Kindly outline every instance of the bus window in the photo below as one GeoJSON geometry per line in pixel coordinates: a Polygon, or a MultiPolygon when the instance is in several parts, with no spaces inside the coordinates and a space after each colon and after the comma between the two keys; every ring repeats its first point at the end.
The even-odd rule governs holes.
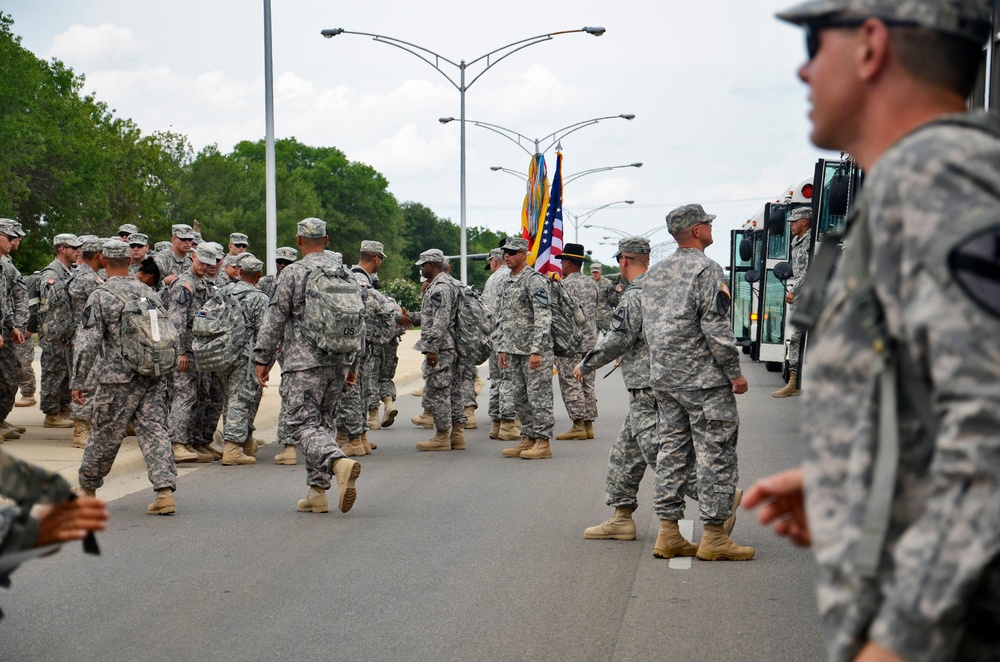
{"type": "Polygon", "coordinates": [[[785,303],[784,298],[786,291],[784,285],[775,276],[772,270],[767,270],[763,322],[761,337],[761,343],[778,344],[784,343],[785,311],[785,303]]]}

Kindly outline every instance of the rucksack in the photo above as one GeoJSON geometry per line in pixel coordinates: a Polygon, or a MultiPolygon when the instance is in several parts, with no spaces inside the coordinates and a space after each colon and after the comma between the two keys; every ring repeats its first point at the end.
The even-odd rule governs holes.
{"type": "Polygon", "coordinates": [[[38,312],[40,301],[39,283],[40,271],[36,271],[25,279],[29,310],[29,317],[26,330],[32,333],[38,333],[39,318],[38,312]]]}
{"type": "Polygon", "coordinates": [[[229,285],[219,289],[205,303],[193,319],[192,326],[192,350],[197,370],[205,372],[222,372],[232,366],[235,361],[244,356],[249,334],[242,306],[240,302],[242,298],[233,293],[229,285]]]}
{"type": "Polygon", "coordinates": [[[350,354],[361,350],[365,335],[364,306],[358,284],[350,270],[342,266],[311,265],[301,261],[297,263],[308,269],[305,291],[305,304],[300,328],[304,337],[323,352],[350,354]]]}
{"type": "Polygon", "coordinates": [[[461,291],[458,302],[457,328],[458,340],[457,352],[460,357],[473,365],[479,365],[488,359],[492,352],[491,334],[492,326],[489,313],[478,292],[473,286],[463,286],[457,283],[461,291]]]}
{"type": "Polygon", "coordinates": [[[128,370],[144,376],[159,377],[174,370],[177,360],[179,337],[176,329],[168,317],[165,309],[159,299],[151,289],[143,285],[139,296],[132,298],[110,282],[101,286],[119,299],[124,305],[121,314],[121,341],[123,366],[128,370]]]}
{"type": "MultiPolygon", "coordinates": [[[[40,335],[45,341],[61,343],[71,340],[79,322],[73,314],[68,288],[70,282],[75,274],[71,274],[66,280],[56,279],[49,288],[47,296],[41,300],[37,315],[40,335]]],[[[42,285],[40,277],[34,281],[38,292],[37,296],[41,294],[42,285]]]]}
{"type": "Polygon", "coordinates": [[[581,306],[576,302],[559,281],[553,280],[549,282],[550,290],[549,305],[552,319],[551,334],[553,346],[553,352],[556,357],[571,358],[579,355],[583,337],[583,327],[588,322],[581,306]]]}

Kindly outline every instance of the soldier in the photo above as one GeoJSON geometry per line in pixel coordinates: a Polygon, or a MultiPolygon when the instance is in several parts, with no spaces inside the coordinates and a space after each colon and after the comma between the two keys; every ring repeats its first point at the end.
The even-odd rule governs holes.
{"type": "Polygon", "coordinates": [[[72,336],[76,324],[68,305],[60,306],[61,301],[68,303],[68,297],[64,298],[56,292],[65,287],[72,274],[72,269],[79,259],[82,244],[74,234],[57,234],[53,240],[55,259],[39,273],[39,287],[41,302],[39,312],[41,328],[40,338],[41,356],[41,411],[46,415],[42,427],[67,428],[75,426],[69,416],[70,405],[69,380],[69,371],[72,359],[72,336]],[[55,328],[66,329],[65,333],[50,331],[55,328]]]}
{"type": "Polygon", "coordinates": [[[156,254],[159,268],[165,285],[170,287],[178,277],[190,270],[192,265],[192,256],[190,255],[193,245],[195,234],[191,226],[184,224],[173,224],[172,228],[171,245],[170,250],[157,251],[156,254]]]}
{"type": "Polygon", "coordinates": [[[263,276],[258,283],[258,288],[270,297],[272,295],[277,277],[286,266],[295,262],[297,258],[297,250],[292,247],[281,247],[276,250],[276,256],[275,260],[276,268],[276,273],[263,276]]]}
{"type": "Polygon", "coordinates": [[[327,243],[326,223],[319,218],[308,218],[298,223],[297,244],[303,255],[302,260],[287,267],[278,282],[265,316],[254,352],[257,377],[262,387],[266,387],[270,370],[278,348],[282,346],[282,368],[281,393],[286,405],[286,437],[300,447],[306,459],[309,494],[296,505],[298,512],[329,513],[326,491],[331,487],[331,477],[338,483],[338,509],[348,513],[356,499],[356,481],[361,471],[361,465],[345,456],[335,440],[335,420],[338,404],[344,385],[355,382],[359,355],[324,351],[303,332],[306,283],[311,267],[338,267],[337,259],[323,251],[327,243]]]}
{"type": "Polygon", "coordinates": [[[654,508],[660,520],[660,532],[655,547],[660,557],[696,556],[703,560],[750,560],[755,555],[752,547],[736,545],[726,532],[727,522],[739,502],[737,444],[739,421],[734,394],[747,392],[748,384],[740,369],[740,360],[729,320],[730,297],[722,268],[703,253],[712,242],[712,222],[715,218],[695,203],[672,210],[667,216],[667,228],[678,244],[678,250],[648,272],[641,294],[643,333],[650,352],[650,381],[657,405],[657,426],[660,445],[657,462],[654,508]],[[698,547],[685,540],[679,532],[677,522],[683,517],[685,492],[693,460],[697,462],[697,486],[703,535],[698,547]]]}
{"type": "MultiPolygon", "coordinates": [[[[216,460],[222,459],[222,448],[217,449],[212,445],[225,404],[224,386],[218,373],[204,373],[199,382],[198,412],[199,416],[192,427],[192,435],[191,444],[196,452],[210,455],[216,460]]],[[[223,247],[218,242],[202,242],[195,251],[203,251],[211,250],[217,258],[214,265],[208,265],[205,280],[211,284],[210,297],[221,287],[220,274],[223,257],[223,247]]]]}
{"type": "MultiPolygon", "coordinates": [[[[811,234],[810,229],[813,212],[811,207],[798,207],[789,214],[788,222],[792,238],[791,247],[791,261],[794,283],[791,290],[785,293],[785,301],[789,306],[794,305],[795,297],[801,293],[805,280],[810,258],[811,234]]],[[[787,384],[781,389],[771,393],[772,397],[781,398],[799,396],[802,392],[798,387],[798,374],[802,341],[802,331],[796,328],[790,339],[787,359],[789,367],[789,378],[787,384]]],[[[789,308],[789,315],[793,314],[789,308]]]]}
{"type": "Polygon", "coordinates": [[[827,285],[821,246],[799,305],[804,312],[825,285],[810,346],[811,385],[803,397],[804,467],[762,480],[746,494],[747,507],[768,500],[759,517],[799,545],[812,545],[819,568],[818,601],[830,660],[992,660],[997,658],[1000,508],[1000,479],[996,455],[1000,413],[1000,307],[997,299],[1000,189],[1000,125],[993,113],[965,113],[984,48],[992,34],[993,3],[978,0],[832,1],[799,5],[778,16],[806,28],[808,60],[797,72],[810,89],[812,141],[818,148],[848,151],[866,172],[864,188],[856,204],[840,261],[827,285]]]}
{"type": "Polygon", "coordinates": [[[136,232],[129,235],[127,240],[130,250],[130,256],[129,271],[130,275],[135,275],[149,251],[149,246],[148,235],[136,232]]]}
{"type": "Polygon", "coordinates": [[[611,316],[613,307],[610,303],[614,289],[614,284],[608,279],[603,278],[603,265],[598,262],[593,262],[590,267],[591,278],[597,283],[599,290],[599,296],[597,316],[597,326],[599,331],[606,334],[610,328],[611,316]]]}
{"type": "MultiPolygon", "coordinates": [[[[386,257],[383,243],[365,239],[360,246],[359,263],[352,268],[366,302],[366,352],[359,378],[368,416],[366,424],[369,429],[380,430],[379,409],[381,403],[379,383],[385,352],[385,345],[394,340],[396,323],[395,316],[388,298],[376,289],[377,273],[386,257]]],[[[398,412],[390,399],[386,404],[386,415],[390,426],[398,412]]]]}
{"type": "MultiPolygon", "coordinates": [[[[105,279],[97,274],[105,269],[102,254],[105,240],[93,235],[81,235],[79,238],[82,243],[82,262],[69,282],[68,289],[72,313],[74,320],[81,321],[90,294],[105,283],[105,279]]],[[[70,416],[74,422],[73,445],[79,448],[85,448],[91,429],[92,397],[97,381],[97,374],[91,372],[84,375],[83,382],[80,386],[86,406],[72,401],[70,416]]],[[[81,333],[79,327],[75,334],[81,333]]]]}
{"type": "Polygon", "coordinates": [[[586,353],[593,349],[597,341],[597,329],[596,322],[600,292],[596,282],[582,273],[582,266],[586,255],[583,245],[568,242],[559,256],[563,272],[562,285],[571,298],[582,308],[586,319],[579,351],[575,357],[555,358],[561,395],[568,414],[573,423],[571,430],[555,437],[560,440],[585,440],[594,438],[593,422],[597,416],[597,402],[595,390],[595,377],[592,373],[585,375],[583,381],[577,381],[573,376],[573,370],[586,353]]]}
{"type": "Polygon", "coordinates": [[[109,278],[108,283],[96,289],[89,297],[83,314],[74,354],[72,384],[72,398],[78,405],[86,405],[83,390],[92,371],[98,378],[93,400],[91,441],[85,447],[79,471],[80,486],[87,495],[94,496],[111,468],[129,424],[136,428],[139,447],[147,464],[148,477],[156,493],[155,501],[146,508],[149,515],[169,515],[175,513],[176,468],[166,428],[167,414],[161,378],[141,375],[125,367],[123,360],[122,312],[126,301],[142,297],[159,302],[157,294],[128,274],[129,248],[124,242],[112,240],[105,243],[102,251],[109,278]]]}
{"type": "MultiPolygon", "coordinates": [[[[17,287],[10,287],[14,308],[24,321],[21,329],[24,340],[21,344],[12,344],[21,368],[21,374],[19,386],[22,398],[14,403],[15,407],[35,406],[37,402],[35,397],[36,387],[36,375],[32,364],[34,359],[35,347],[31,332],[27,331],[27,323],[29,306],[27,296],[27,286],[25,280],[8,254],[3,261],[5,274],[17,287]]],[[[10,245],[11,253],[18,250],[21,240],[26,235],[19,221],[10,221],[18,236],[11,240],[10,245]]]]}
{"type": "Polygon", "coordinates": [[[238,256],[247,252],[249,243],[247,234],[235,232],[230,234],[230,241],[228,249],[228,254],[232,256],[238,256]]]}
{"type": "MultiPolygon", "coordinates": [[[[495,346],[489,360],[489,371],[490,383],[488,412],[491,420],[490,438],[508,441],[520,439],[520,425],[515,421],[516,415],[513,402],[506,398],[502,403],[500,398],[501,392],[509,395],[509,390],[501,390],[503,375],[497,360],[497,352],[495,346]]],[[[497,306],[499,294],[504,282],[510,273],[510,269],[503,263],[503,253],[501,248],[491,249],[487,269],[493,271],[483,287],[482,300],[491,316],[491,321],[495,321],[498,316],[497,306]]]]}
{"type": "Polygon", "coordinates": [[[119,226],[117,235],[120,240],[128,244],[131,235],[139,233],[139,230],[137,226],[133,224],[124,224],[119,226]]]}
{"type": "Polygon", "coordinates": [[[466,446],[464,435],[465,416],[460,383],[461,364],[457,352],[457,318],[461,285],[445,272],[445,256],[439,249],[429,249],[421,253],[416,265],[420,267],[421,276],[427,279],[428,285],[424,293],[419,318],[421,329],[420,339],[414,347],[424,355],[423,374],[425,380],[424,409],[432,414],[436,434],[429,440],[417,443],[416,448],[421,451],[465,450],[466,446]]]}
{"type": "MultiPolygon", "coordinates": [[[[14,406],[18,384],[21,380],[21,366],[15,347],[25,343],[25,329],[28,319],[27,300],[23,280],[10,258],[10,253],[19,237],[20,226],[10,219],[0,219],[0,306],[0,322],[2,322],[2,337],[0,337],[0,420],[5,420],[14,406]]],[[[4,429],[3,438],[16,438],[20,436],[20,431],[4,429]]]]}
{"type": "Polygon", "coordinates": [[[549,307],[549,285],[547,279],[527,264],[527,241],[520,237],[509,237],[502,248],[505,264],[510,270],[510,275],[503,284],[498,299],[498,315],[493,340],[495,349],[498,353],[498,363],[505,376],[500,398],[505,398],[503,390],[507,390],[522,423],[521,443],[517,446],[503,450],[504,457],[530,459],[552,458],[550,440],[554,424],[551,368],[554,359],[551,336],[552,316],[549,307]]]}

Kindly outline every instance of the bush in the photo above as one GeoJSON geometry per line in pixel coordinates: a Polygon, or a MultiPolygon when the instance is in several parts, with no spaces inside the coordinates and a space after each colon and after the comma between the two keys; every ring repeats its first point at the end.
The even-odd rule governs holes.
{"type": "Polygon", "coordinates": [[[400,306],[408,310],[419,310],[422,305],[422,298],[419,284],[405,279],[394,279],[387,282],[380,288],[383,293],[394,298],[400,306]]]}

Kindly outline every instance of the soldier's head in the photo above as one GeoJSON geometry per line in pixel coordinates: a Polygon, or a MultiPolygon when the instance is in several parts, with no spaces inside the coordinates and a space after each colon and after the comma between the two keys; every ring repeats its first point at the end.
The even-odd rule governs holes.
{"type": "Polygon", "coordinates": [[[229,247],[229,255],[239,255],[247,252],[249,243],[247,235],[242,233],[231,233],[229,247]]]}
{"type": "Polygon", "coordinates": [[[600,281],[603,276],[603,267],[601,263],[597,262],[592,262],[590,266],[590,270],[592,278],[596,281],[600,281]]]}
{"type": "Polygon", "coordinates": [[[360,248],[359,265],[369,274],[377,273],[383,261],[386,257],[384,250],[384,246],[381,242],[370,240],[362,240],[360,248]]]}
{"type": "Polygon", "coordinates": [[[239,261],[240,273],[240,279],[251,285],[256,286],[262,275],[264,266],[262,261],[250,254],[246,252],[239,261]]]}
{"type": "Polygon", "coordinates": [[[153,288],[157,288],[162,278],[158,264],[153,256],[147,256],[141,263],[137,272],[136,276],[140,281],[153,288]]]}
{"type": "Polygon", "coordinates": [[[787,220],[791,234],[796,237],[802,237],[809,231],[813,214],[812,206],[798,207],[790,213],[787,220]]]}
{"type": "Polygon", "coordinates": [[[668,230],[681,248],[695,248],[702,251],[713,243],[712,230],[712,224],[716,216],[706,213],[702,206],[698,204],[689,204],[677,208],[668,213],[666,219],[668,230]]]}
{"type": "Polygon", "coordinates": [[[13,220],[4,218],[0,218],[0,256],[8,255],[11,252],[14,239],[18,237],[13,220]]]}
{"type": "Polygon", "coordinates": [[[119,227],[117,235],[122,241],[128,243],[128,239],[130,235],[140,232],[137,226],[133,224],[124,224],[119,227]]]}
{"type": "Polygon", "coordinates": [[[574,243],[566,243],[560,255],[556,257],[561,261],[563,274],[566,275],[582,271],[582,266],[586,257],[585,251],[583,245],[574,243]]]}
{"type": "Polygon", "coordinates": [[[101,249],[103,264],[109,276],[128,276],[129,252],[128,245],[116,238],[104,242],[101,249]]]}
{"type": "Polygon", "coordinates": [[[82,260],[96,270],[100,269],[103,265],[102,253],[105,240],[94,235],[80,235],[78,238],[82,244],[81,248],[82,260]]]}
{"type": "Polygon", "coordinates": [[[528,243],[526,239],[518,236],[512,236],[507,238],[501,249],[504,255],[504,264],[507,266],[516,274],[526,265],[527,257],[528,243]]]}
{"type": "Polygon", "coordinates": [[[299,222],[297,226],[297,243],[303,255],[314,252],[324,251],[328,241],[325,221],[314,217],[310,217],[299,222]]]}
{"type": "Polygon", "coordinates": [[[212,278],[218,271],[218,265],[222,258],[221,251],[216,249],[211,243],[204,243],[196,250],[191,269],[192,273],[200,278],[208,276],[212,278]]]}
{"type": "Polygon", "coordinates": [[[490,252],[486,267],[487,271],[495,272],[504,265],[503,258],[503,251],[499,248],[493,248],[490,252]]]}
{"type": "Polygon", "coordinates": [[[442,251],[438,249],[430,249],[421,253],[418,260],[415,264],[420,267],[421,276],[425,278],[429,281],[445,270],[446,260],[442,251]]]}
{"type": "Polygon", "coordinates": [[[965,101],[975,84],[982,47],[991,34],[992,1],[986,0],[811,0],[779,13],[777,17],[805,28],[807,60],[798,71],[799,78],[810,87],[812,141],[819,147],[850,152],[864,167],[869,169],[885,149],[902,135],[939,114],[964,111],[965,101]]]}
{"type": "Polygon", "coordinates": [[[145,258],[149,251],[149,241],[147,235],[137,232],[129,235],[127,240],[130,250],[130,258],[134,264],[141,264],[145,258]]]}
{"type": "Polygon", "coordinates": [[[195,234],[190,225],[182,224],[173,224],[172,229],[171,243],[173,251],[180,257],[184,257],[192,250],[195,234]]]}
{"type": "Polygon", "coordinates": [[[240,255],[235,255],[230,254],[225,256],[222,261],[222,266],[228,278],[233,281],[240,279],[241,266],[241,262],[240,258],[244,255],[248,255],[248,253],[244,253],[240,255]]]}
{"type": "Polygon", "coordinates": [[[649,266],[651,248],[648,238],[634,236],[621,239],[614,257],[618,263],[622,277],[631,283],[638,276],[647,271],[649,266]]]}
{"type": "Polygon", "coordinates": [[[56,258],[60,262],[67,267],[78,262],[81,256],[82,243],[76,235],[67,233],[63,233],[55,236],[53,240],[53,245],[56,258]]]}
{"type": "Polygon", "coordinates": [[[297,258],[297,251],[294,247],[281,247],[276,250],[276,255],[275,262],[278,274],[286,267],[286,266],[295,262],[297,258]]]}

